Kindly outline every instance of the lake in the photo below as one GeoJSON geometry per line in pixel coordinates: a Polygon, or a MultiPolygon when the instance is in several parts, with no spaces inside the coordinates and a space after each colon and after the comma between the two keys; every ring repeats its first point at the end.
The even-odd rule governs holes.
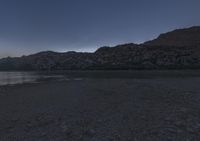
{"type": "Polygon", "coordinates": [[[165,77],[170,79],[175,78],[196,77],[200,77],[200,71],[198,70],[139,70],[135,70],[133,71],[66,71],[46,72],[0,72],[0,85],[9,85],[27,83],[33,83],[42,81],[57,80],[80,80],[84,78],[95,79],[111,79],[115,78],[128,79],[146,79],[157,78],[157,79],[165,77]]]}

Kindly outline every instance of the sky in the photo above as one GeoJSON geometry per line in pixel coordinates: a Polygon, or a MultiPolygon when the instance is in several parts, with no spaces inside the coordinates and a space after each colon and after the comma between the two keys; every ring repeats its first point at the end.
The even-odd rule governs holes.
{"type": "Polygon", "coordinates": [[[174,29],[200,25],[200,0],[0,0],[0,58],[10,56],[17,56],[26,55],[42,51],[50,50],[60,52],[73,51],[92,52],[102,46],[114,46],[118,44],[129,43],[141,43],[155,38],[160,34],[174,29]]]}

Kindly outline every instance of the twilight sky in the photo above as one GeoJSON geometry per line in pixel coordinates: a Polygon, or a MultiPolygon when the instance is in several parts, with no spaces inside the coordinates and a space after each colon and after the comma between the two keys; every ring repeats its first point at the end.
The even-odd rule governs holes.
{"type": "Polygon", "coordinates": [[[200,0],[0,0],[0,57],[11,56],[19,56],[23,54],[27,55],[35,52],[47,50],[59,51],[60,52],[72,50],[77,51],[93,51],[97,48],[106,45],[111,46],[119,44],[134,42],[135,43],[140,43],[155,38],[161,33],[178,28],[188,27],[195,25],[200,25],[200,0]]]}

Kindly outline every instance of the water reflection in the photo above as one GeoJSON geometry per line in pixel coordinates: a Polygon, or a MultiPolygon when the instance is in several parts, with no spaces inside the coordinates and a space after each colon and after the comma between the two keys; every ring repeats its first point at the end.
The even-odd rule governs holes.
{"type": "Polygon", "coordinates": [[[39,76],[35,73],[33,72],[0,72],[0,85],[16,84],[21,83],[32,82],[37,80],[39,76]]]}
{"type": "Polygon", "coordinates": [[[46,79],[50,80],[49,79],[55,78],[54,79],[58,77],[62,77],[54,74],[47,74],[35,72],[0,72],[0,85],[10,85],[15,84],[30,83],[28,82],[32,83],[40,80],[41,81],[46,79]]]}

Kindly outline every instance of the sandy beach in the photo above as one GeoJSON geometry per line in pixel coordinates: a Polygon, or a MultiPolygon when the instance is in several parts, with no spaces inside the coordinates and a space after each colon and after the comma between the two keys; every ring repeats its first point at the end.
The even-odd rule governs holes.
{"type": "Polygon", "coordinates": [[[80,78],[57,81],[50,81],[38,83],[13,85],[0,87],[0,140],[5,141],[200,141],[200,135],[200,78],[199,76],[191,75],[192,76],[180,77],[130,78],[100,78],[96,79],[92,78],[80,78]]]}

